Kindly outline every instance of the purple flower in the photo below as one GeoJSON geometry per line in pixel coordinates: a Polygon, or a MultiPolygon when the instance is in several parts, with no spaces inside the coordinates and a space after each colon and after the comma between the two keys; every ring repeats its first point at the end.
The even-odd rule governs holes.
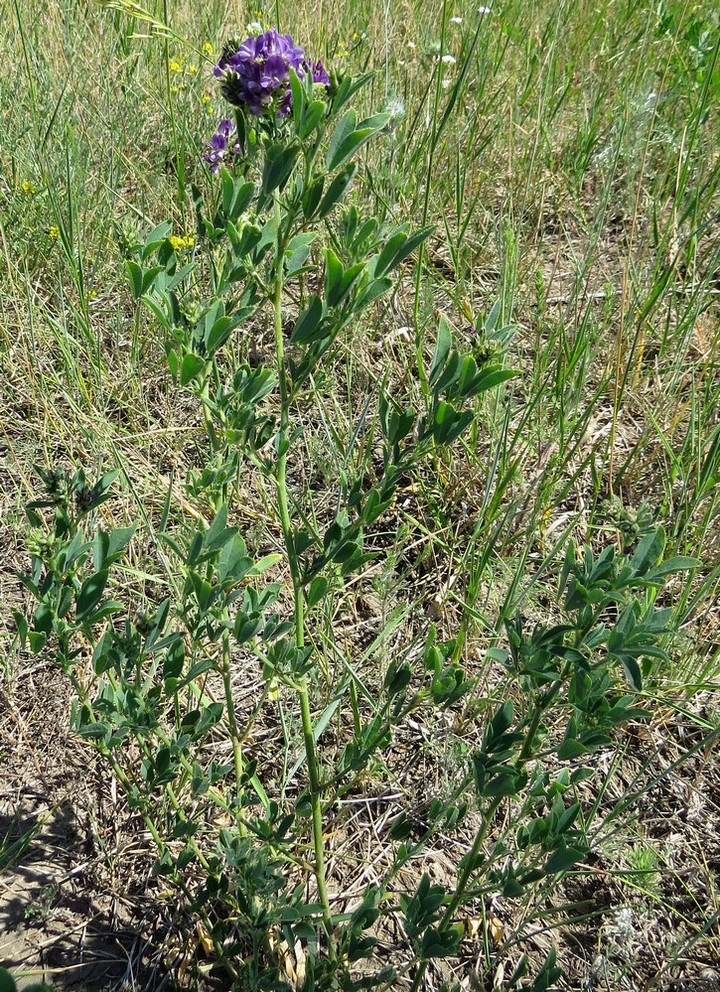
{"type": "Polygon", "coordinates": [[[223,96],[234,106],[246,107],[253,115],[285,116],[291,110],[291,95],[289,83],[289,71],[292,67],[299,75],[303,75],[304,53],[302,47],[296,46],[290,35],[282,35],[272,29],[256,37],[250,37],[241,43],[231,42],[225,46],[222,57],[213,72],[220,79],[223,96]]]}
{"type": "Polygon", "coordinates": [[[242,153],[238,141],[230,144],[230,140],[235,130],[233,123],[228,119],[223,119],[218,125],[210,140],[205,143],[208,150],[203,154],[203,158],[210,166],[212,172],[217,173],[222,164],[230,164],[233,157],[242,153]]]}
{"type": "Polygon", "coordinates": [[[318,84],[322,84],[326,86],[330,86],[330,80],[324,67],[322,62],[319,60],[313,64],[313,63],[306,60],[303,63],[302,69],[306,72],[311,72],[313,83],[318,84]]]}

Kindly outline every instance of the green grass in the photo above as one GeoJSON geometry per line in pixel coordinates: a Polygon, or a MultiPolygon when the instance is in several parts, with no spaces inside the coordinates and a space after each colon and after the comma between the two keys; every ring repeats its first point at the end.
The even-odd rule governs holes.
{"type": "MultiPolygon", "coordinates": [[[[331,497],[341,457],[356,458],[357,426],[373,383],[386,367],[396,388],[419,399],[440,313],[471,343],[468,322],[498,304],[503,360],[522,373],[485,405],[481,430],[409,487],[393,518],[391,565],[371,578],[384,623],[397,612],[429,611],[448,630],[461,630],[460,651],[470,660],[480,696],[501,693],[485,657],[519,607],[531,617],[547,617],[555,593],[557,552],[568,539],[631,546],[653,522],[665,525],[673,553],[698,557],[703,565],[671,588],[683,637],[672,668],[651,673],[654,705],[700,698],[720,682],[717,611],[720,582],[720,375],[720,130],[720,17],[712,4],[508,0],[479,15],[476,2],[281,0],[280,25],[323,57],[352,71],[376,70],[363,99],[368,108],[403,101],[390,133],[365,153],[356,196],[379,216],[438,226],[414,266],[408,265],[391,304],[356,329],[332,388],[323,391],[321,417],[306,433],[302,484],[312,478],[331,497]],[[440,45],[455,63],[437,61],[440,45]]],[[[161,334],[134,306],[122,272],[123,244],[168,216],[178,234],[194,231],[191,185],[209,190],[213,181],[200,162],[204,141],[222,113],[203,43],[216,47],[243,23],[226,3],[147,3],[148,20],[134,19],[119,4],[11,0],[0,42],[0,126],[5,137],[0,148],[0,432],[8,473],[2,494],[10,553],[3,590],[22,561],[23,505],[35,492],[33,464],[123,465],[126,475],[113,511],[119,521],[158,514],[169,489],[171,514],[203,513],[181,486],[202,442],[193,409],[169,381],[161,334]]],[[[624,857],[639,889],[661,893],[664,858],[641,839],[624,857]]],[[[345,601],[327,613],[323,650],[326,669],[335,666],[334,635],[360,607],[351,586],[345,601]]],[[[148,529],[147,550],[126,572],[128,586],[148,572],[158,584],[171,582],[148,529]]],[[[242,522],[259,547],[273,542],[261,494],[242,522]]],[[[275,3],[246,7],[246,18],[275,22],[275,3]]],[[[9,660],[6,685],[22,684],[20,661],[9,660]]],[[[9,612],[2,608],[0,635],[11,640],[9,612]]],[[[264,343],[242,339],[245,350],[264,343]]]]}

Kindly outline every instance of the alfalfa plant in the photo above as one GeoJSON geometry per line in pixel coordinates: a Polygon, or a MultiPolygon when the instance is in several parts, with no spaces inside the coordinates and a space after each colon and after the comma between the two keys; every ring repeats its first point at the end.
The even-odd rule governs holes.
{"type": "MultiPolygon", "coordinates": [[[[308,491],[295,490],[287,481],[305,430],[320,402],[324,377],[359,318],[394,286],[394,274],[432,232],[388,225],[344,202],[356,176],[358,151],[387,127],[386,113],[360,120],[350,103],[365,80],[331,76],[288,37],[272,31],[226,44],[215,72],[234,113],[220,123],[204,155],[218,183],[210,203],[195,189],[196,232],[179,238],[165,222],[128,250],[126,266],[134,298],[148,308],[164,335],[170,372],[178,387],[195,395],[207,436],[203,463],[188,478],[189,493],[210,519],[177,519],[169,500],[155,530],[168,575],[167,596],[159,603],[149,583],[143,613],[117,580],[136,528],[106,528],[97,508],[109,498],[118,469],[90,481],[82,471],[42,470],[47,496],[28,505],[32,565],[22,580],[37,603],[31,618],[16,615],[21,641],[37,654],[50,655],[71,680],[77,696],[73,724],[106,761],[158,847],[155,871],[178,887],[206,955],[197,968],[223,969],[233,990],[423,988],[429,963],[462,954],[462,913],[495,892],[519,899],[586,857],[589,833],[575,787],[592,772],[582,759],[609,740],[615,724],[643,716],[634,701],[643,659],[658,657],[672,616],[654,605],[655,592],[669,573],[695,563],[684,559],[661,564],[665,535],[655,530],[632,555],[568,551],[561,574],[560,622],[527,631],[519,618],[507,626],[508,649],[493,649],[519,700],[481,706],[482,740],[445,797],[432,797],[421,821],[401,805],[389,831],[390,863],[350,906],[334,894],[327,866],[327,824],[413,712],[463,707],[471,688],[453,639],[441,640],[430,621],[423,641],[413,639],[365,683],[349,657],[319,678],[324,608],[376,554],[364,541],[392,504],[400,484],[468,432],[481,413],[478,398],[513,375],[484,344],[475,356],[455,349],[449,324],[441,318],[419,408],[394,395],[386,375],[340,456],[331,518],[308,491]],[[255,560],[233,518],[250,491],[250,471],[271,491],[281,550],[255,560]],[[409,891],[404,881],[408,867],[432,840],[472,822],[475,836],[448,887],[424,874],[409,891]],[[249,741],[259,715],[274,705],[282,728],[293,705],[301,727],[301,755],[293,767],[292,740],[274,760],[252,756],[249,741]],[[271,314],[275,354],[268,364],[237,357],[239,332],[260,325],[271,314]],[[255,660],[257,687],[250,709],[238,706],[234,676],[241,658],[255,660]],[[399,920],[406,938],[388,959],[374,955],[388,916],[399,920]],[[512,807],[516,830],[496,831],[500,807],[512,807]],[[339,743],[325,745],[323,733],[332,721],[339,743]],[[632,690],[621,691],[615,671],[626,670],[632,690]]],[[[547,989],[559,974],[552,954],[527,988],[547,989]]],[[[505,987],[520,988],[529,966],[522,958],[505,987]]],[[[502,339],[495,312],[477,331],[502,339]]]]}

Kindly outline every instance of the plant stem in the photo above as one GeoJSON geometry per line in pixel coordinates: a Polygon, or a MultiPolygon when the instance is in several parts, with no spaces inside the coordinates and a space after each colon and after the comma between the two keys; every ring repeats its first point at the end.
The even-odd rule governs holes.
{"type": "MultiPolygon", "coordinates": [[[[438,140],[438,119],[442,88],[443,65],[442,56],[445,50],[447,23],[447,0],[443,0],[440,31],[441,35],[436,77],[432,121],[432,130],[427,165],[427,170],[422,213],[422,227],[427,225],[435,153],[438,140]]],[[[424,242],[419,245],[417,256],[413,316],[416,355],[421,389],[426,403],[429,408],[430,398],[430,387],[423,356],[423,344],[420,326],[420,299],[423,269],[424,242]]]]}
{"type": "Polygon", "coordinates": [[[202,406],[203,423],[209,440],[213,454],[219,449],[220,443],[212,419],[212,412],[209,405],[209,391],[207,381],[204,380],[200,394],[200,398],[202,406]]]}
{"type": "MultiPolygon", "coordinates": [[[[281,212],[277,190],[274,194],[274,213],[277,226],[277,252],[274,297],[274,321],[276,354],[281,403],[278,457],[276,471],[276,481],[280,519],[293,585],[295,641],[296,648],[299,654],[304,646],[304,595],[290,517],[286,476],[289,441],[289,391],[285,368],[281,310],[283,281],[283,257],[285,244],[281,231],[281,212]]],[[[329,955],[334,958],[332,935],[332,918],[326,885],[321,800],[322,792],[313,729],[306,674],[301,674],[297,681],[306,758],[307,762],[312,813],[312,826],[316,881],[329,943],[329,955]]]]}
{"type": "MultiPolygon", "coordinates": [[[[227,719],[232,743],[237,792],[239,798],[244,766],[242,751],[242,743],[235,714],[234,700],[231,677],[231,657],[229,632],[225,631],[223,635],[223,658],[222,671],[227,719]]],[[[241,836],[246,836],[246,830],[242,818],[238,817],[236,821],[241,836]]]]}
{"type": "MultiPolygon", "coordinates": [[[[464,857],[465,866],[460,872],[454,894],[450,900],[438,924],[438,930],[442,931],[451,921],[454,914],[464,897],[469,881],[476,867],[475,863],[491,825],[493,817],[502,801],[502,797],[496,797],[492,801],[487,812],[484,817],[483,825],[477,833],[470,852],[464,857]]],[[[410,992],[417,992],[420,988],[429,959],[421,959],[410,992]]]]}
{"type": "MultiPolygon", "coordinates": [[[[175,159],[174,167],[177,183],[177,198],[179,214],[182,219],[185,205],[185,170],[184,149],[181,150],[178,136],[176,119],[171,82],[169,44],[166,36],[164,42],[164,55],[165,79],[175,159]]],[[[169,23],[167,0],[163,0],[163,21],[166,27],[169,23]]]]}

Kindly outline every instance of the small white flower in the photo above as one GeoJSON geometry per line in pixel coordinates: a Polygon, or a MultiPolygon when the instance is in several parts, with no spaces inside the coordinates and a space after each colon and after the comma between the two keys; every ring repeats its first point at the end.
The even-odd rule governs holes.
{"type": "Polygon", "coordinates": [[[481,15],[488,14],[492,13],[491,12],[491,8],[488,6],[479,6],[477,10],[477,13],[481,15]]]}
{"type": "Polygon", "coordinates": [[[455,16],[450,18],[450,23],[455,24],[461,24],[462,22],[462,17],[458,16],[455,16]]]}
{"type": "Polygon", "coordinates": [[[416,45],[413,41],[408,41],[407,44],[407,48],[411,50],[415,50],[416,49],[416,45]]]}
{"type": "Polygon", "coordinates": [[[456,62],[456,58],[449,54],[442,55],[441,61],[446,64],[450,65],[454,65],[456,62]]]}
{"type": "Polygon", "coordinates": [[[263,28],[259,21],[252,21],[246,25],[246,30],[249,36],[254,36],[259,35],[263,33],[263,28]]]}

